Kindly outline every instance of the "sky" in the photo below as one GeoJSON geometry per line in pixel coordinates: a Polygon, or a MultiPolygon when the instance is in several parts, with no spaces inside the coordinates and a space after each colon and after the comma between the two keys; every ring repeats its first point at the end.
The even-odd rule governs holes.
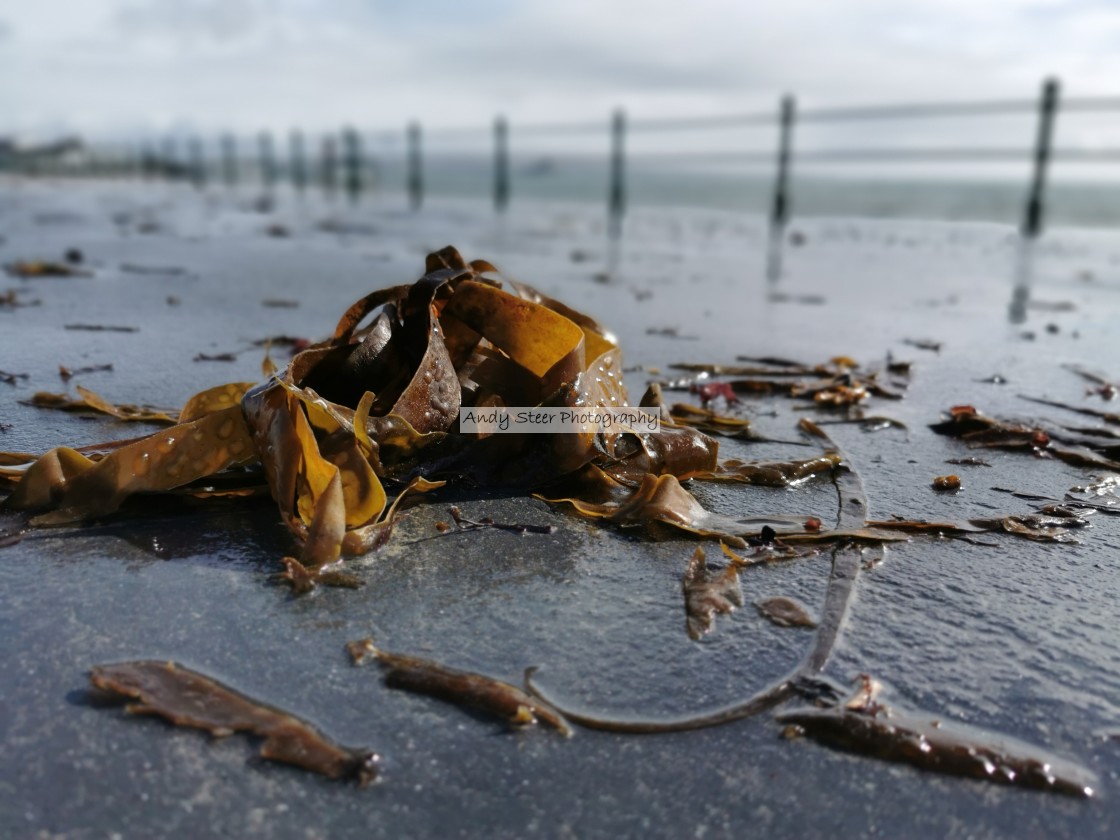
{"type": "MultiPolygon", "coordinates": [[[[774,108],[780,93],[795,92],[802,107],[871,103],[1035,97],[1043,76],[1059,76],[1066,95],[1120,95],[1120,3],[1115,0],[570,0],[97,0],[0,0],[0,132],[41,136],[73,131],[96,135],[181,131],[327,129],[347,124],[395,131],[413,118],[432,126],[488,125],[499,112],[517,123],[603,120],[620,105],[635,119],[750,112],[774,108]]],[[[1106,121],[1066,129],[1068,140],[1084,146],[1120,139],[1106,121]]]]}

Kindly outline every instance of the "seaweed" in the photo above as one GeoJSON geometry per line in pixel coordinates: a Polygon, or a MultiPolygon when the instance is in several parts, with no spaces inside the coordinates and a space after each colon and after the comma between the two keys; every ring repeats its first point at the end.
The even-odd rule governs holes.
{"type": "Polygon", "coordinates": [[[241,731],[264,738],[259,755],[269,760],[291,764],[336,779],[352,779],[364,786],[377,779],[379,758],[375,753],[339,745],[309,723],[287,712],[258,701],[198,672],[173,662],[141,660],[94,666],[90,674],[91,683],[98,689],[133,701],[126,706],[127,713],[159,715],[175,725],[202,729],[219,738],[241,731]]]}
{"type": "Polygon", "coordinates": [[[889,761],[903,762],[926,770],[1087,798],[1094,795],[1099,782],[1091,772],[1075,763],[1052,755],[1035,746],[1019,740],[945,720],[939,716],[887,705],[880,698],[876,684],[864,675],[854,696],[846,702],[830,703],[825,698],[826,708],[809,707],[790,710],[777,715],[776,720],[828,745],[889,761]]]}
{"type": "Polygon", "coordinates": [[[729,613],[744,604],[739,579],[739,568],[734,562],[719,572],[708,569],[704,550],[698,546],[693,553],[682,579],[682,584],[687,618],[686,627],[689,637],[696,640],[711,631],[715,615],[729,613]]]}
{"type": "Polygon", "coordinates": [[[388,652],[376,647],[372,639],[367,638],[350,642],[345,646],[354,665],[363,665],[368,658],[374,659],[383,669],[385,682],[388,686],[425,694],[480,710],[501,717],[511,725],[521,727],[542,722],[554,728],[565,737],[571,737],[572,731],[562,715],[545,703],[510,684],[484,675],[452,668],[430,660],[388,652]]]}
{"type": "Polygon", "coordinates": [[[760,615],[778,626],[787,627],[800,627],[813,628],[817,626],[817,622],[812,618],[805,606],[795,599],[783,596],[774,596],[754,603],[760,615]]]}

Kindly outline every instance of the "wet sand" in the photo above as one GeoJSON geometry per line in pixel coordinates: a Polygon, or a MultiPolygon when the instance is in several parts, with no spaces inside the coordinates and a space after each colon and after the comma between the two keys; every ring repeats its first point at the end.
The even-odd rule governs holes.
{"type": "MultiPolygon", "coordinates": [[[[1117,829],[1120,580],[1115,573],[1120,519],[1100,515],[1072,547],[992,537],[993,547],[921,538],[890,549],[885,562],[861,577],[849,622],[826,674],[843,683],[866,671],[885,681],[900,704],[1016,737],[1083,763],[1099,775],[1103,796],[1087,802],[942,776],[784,739],[768,715],[685,735],[631,737],[581,730],[569,742],[542,731],[515,733],[442,702],[385,689],[372,669],[352,669],[342,645],[370,634],[382,645],[517,682],[526,665],[541,664],[540,683],[573,705],[612,716],[668,716],[715,707],[746,696],[784,673],[807,651],[812,631],[770,625],[748,603],[786,595],[819,609],[828,575],[828,555],[748,570],[741,579],[748,607],[722,617],[700,643],[687,636],[679,583],[695,543],[681,538],[655,542],[610,530],[525,498],[461,489],[415,511],[384,550],[352,563],[367,586],[295,599],[269,581],[291,544],[270,503],[222,505],[35,534],[0,551],[2,652],[0,822],[19,836],[352,836],[527,836],[704,835],[1112,836],[1117,829]],[[310,719],[343,743],[370,746],[385,757],[383,782],[365,791],[255,760],[252,744],[220,741],[95,706],[85,693],[90,665],[128,659],[174,659],[310,719]],[[472,516],[558,526],[551,536],[482,531],[435,539],[450,503],[472,516]]],[[[281,196],[273,212],[257,212],[253,193],[198,195],[186,187],[3,184],[0,261],[53,258],[77,247],[90,277],[0,281],[31,307],[0,310],[0,369],[29,376],[0,387],[0,449],[31,452],[140,434],[143,428],[32,408],[19,402],[37,390],[66,391],[57,366],[114,365],[71,380],[115,400],[176,407],[197,390],[225,381],[258,379],[262,352],[251,343],[268,335],[326,336],[346,305],[376,287],[415,280],[426,252],[451,244],[601,319],[620,335],[633,399],[672,362],[733,363],[737,355],[788,357],[814,363],[842,354],[871,363],[888,355],[914,361],[912,386],[902,402],[872,401],[869,411],[905,421],[910,431],[829,427],[865,478],[873,517],[957,518],[1027,511],[1030,505],[991,488],[1004,487],[1060,497],[1093,471],[1010,452],[983,452],[991,467],[946,466],[945,460],[977,454],[926,429],[949,406],[968,402],[991,414],[1092,425],[1090,420],[1019,400],[1021,392],[1114,411],[1061,364],[1081,364],[1119,378],[1120,249],[1111,233],[1064,231],[1045,236],[1024,260],[1015,230],[1004,226],[798,219],[777,289],[763,279],[766,235],[762,219],[704,212],[641,211],[628,218],[616,272],[603,276],[608,257],[600,208],[515,204],[503,220],[482,203],[440,202],[412,215],[397,196],[374,196],[357,207],[281,196]],[[965,482],[959,494],[934,493],[931,478],[955,470],[965,482]],[[74,323],[137,328],[135,332],[65,330],[74,323]],[[935,339],[941,351],[921,350],[906,339],[935,339]],[[191,360],[236,351],[234,363],[191,360]]],[[[731,515],[835,511],[835,492],[826,481],[792,491],[704,485],[694,491],[709,507],[731,515]]],[[[762,433],[788,441],[800,416],[785,399],[747,400],[745,409],[762,433]]],[[[791,458],[790,446],[724,444],[724,455],[791,458]]]]}

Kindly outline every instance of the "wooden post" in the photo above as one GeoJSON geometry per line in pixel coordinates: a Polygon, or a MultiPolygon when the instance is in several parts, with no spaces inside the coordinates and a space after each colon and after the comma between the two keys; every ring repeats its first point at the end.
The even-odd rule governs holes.
{"type": "Polygon", "coordinates": [[[337,153],[336,141],[333,135],[327,135],[322,138],[319,172],[321,188],[328,200],[333,200],[337,183],[336,179],[337,153]]]}
{"type": "Polygon", "coordinates": [[[199,137],[195,136],[189,139],[189,167],[191,179],[195,187],[200,190],[205,188],[207,180],[207,173],[203,143],[199,137]]]}
{"type": "Polygon", "coordinates": [[[289,162],[291,183],[301,197],[303,196],[307,186],[307,171],[304,138],[302,132],[297,129],[291,132],[289,136],[289,150],[290,158],[289,162]]]}
{"type": "Polygon", "coordinates": [[[417,212],[422,206],[424,189],[422,167],[421,134],[421,125],[417,122],[413,122],[408,126],[406,135],[407,149],[407,184],[411,208],[417,212]]]}
{"type": "Polygon", "coordinates": [[[786,95],[780,100],[779,119],[779,137],[776,175],[769,223],[770,233],[767,260],[767,279],[772,284],[777,283],[781,276],[782,266],[782,251],[785,228],[788,222],[790,209],[789,190],[789,175],[792,153],[792,140],[796,110],[796,102],[794,96],[786,95]]]}
{"type": "Polygon", "coordinates": [[[499,116],[495,119],[494,128],[494,173],[493,196],[495,211],[500,214],[505,212],[508,206],[510,195],[510,169],[508,139],[508,124],[504,117],[499,116]]]}
{"type": "Polygon", "coordinates": [[[156,165],[155,166],[156,156],[152,148],[148,142],[144,142],[141,147],[140,167],[141,177],[145,181],[151,180],[155,173],[156,165]]]}
{"type": "Polygon", "coordinates": [[[1035,148],[1033,173],[1025,207],[1021,233],[1028,238],[1036,238],[1042,233],[1044,214],[1044,195],[1046,184],[1046,175],[1051,153],[1054,123],[1059,103],[1059,81],[1051,78],[1044,81],[1039,105],[1039,117],[1035,148]]]}
{"type": "Polygon", "coordinates": [[[161,150],[162,164],[161,169],[165,180],[172,181],[176,179],[178,175],[177,171],[178,167],[175,138],[168,136],[163,140],[161,150]]]}
{"type": "Polygon", "coordinates": [[[233,189],[239,180],[236,137],[230,133],[226,133],[221,136],[220,141],[223,179],[227,188],[233,189]]]}
{"type": "Polygon", "coordinates": [[[352,128],[347,128],[342,131],[344,169],[345,173],[345,188],[351,203],[355,203],[359,200],[363,187],[363,171],[364,167],[363,152],[360,137],[357,131],[352,128]]]}
{"type": "Polygon", "coordinates": [[[621,239],[623,219],[626,207],[625,170],[625,137],[626,127],[625,114],[622,109],[618,109],[612,114],[609,174],[608,207],[608,236],[611,242],[617,242],[621,239]]]}
{"type": "Polygon", "coordinates": [[[271,132],[263,131],[258,135],[258,152],[260,177],[262,186],[266,194],[272,194],[277,178],[277,168],[274,144],[271,132]]]}

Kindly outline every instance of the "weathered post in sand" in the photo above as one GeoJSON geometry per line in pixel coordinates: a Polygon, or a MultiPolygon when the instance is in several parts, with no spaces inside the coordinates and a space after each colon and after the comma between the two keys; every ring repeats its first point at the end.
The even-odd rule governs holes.
{"type": "Polygon", "coordinates": [[[189,157],[189,170],[192,183],[200,191],[205,188],[208,174],[206,164],[203,142],[200,137],[194,136],[188,141],[189,157]]]}
{"type": "Polygon", "coordinates": [[[508,206],[510,195],[510,176],[508,124],[504,116],[497,116],[494,123],[494,169],[493,198],[495,210],[499,214],[504,213],[508,206]]]}
{"type": "Polygon", "coordinates": [[[782,248],[785,229],[788,222],[790,209],[789,188],[789,177],[792,153],[792,140],[796,111],[796,99],[790,95],[784,95],[780,101],[779,112],[779,132],[777,166],[769,223],[769,237],[766,274],[768,282],[773,286],[780,279],[782,271],[782,248]]]}
{"type": "Polygon", "coordinates": [[[301,198],[303,198],[308,182],[305,146],[303,134],[300,130],[296,129],[289,133],[289,172],[291,184],[301,198]]]}
{"type": "Polygon", "coordinates": [[[407,157],[407,186],[412,210],[417,211],[422,207],[424,187],[423,181],[421,140],[421,125],[417,122],[412,122],[407,128],[406,135],[407,157]]]}
{"type": "Polygon", "coordinates": [[[1033,159],[1034,163],[1032,177],[1025,208],[1021,232],[1025,238],[1036,238],[1042,233],[1044,217],[1044,199],[1047,171],[1051,154],[1054,124],[1058,108],[1060,84],[1057,79],[1051,78],[1044,81],[1039,105],[1039,119],[1033,159]]]}
{"type": "Polygon", "coordinates": [[[337,150],[335,138],[328,134],[322,138],[319,171],[319,179],[321,188],[327,200],[333,200],[337,184],[336,176],[337,160],[337,150]]]}
{"type": "Polygon", "coordinates": [[[342,131],[344,169],[345,173],[345,190],[351,203],[357,203],[364,188],[364,156],[360,136],[354,128],[347,128],[342,131]]]}
{"type": "Polygon", "coordinates": [[[162,159],[161,162],[161,169],[164,180],[171,181],[175,180],[178,175],[177,169],[178,167],[176,142],[173,136],[168,136],[162,141],[160,154],[162,159]]]}
{"type": "Polygon", "coordinates": [[[625,143],[626,123],[625,112],[621,109],[616,109],[612,115],[611,126],[608,201],[608,238],[613,243],[617,243],[621,240],[623,222],[626,206],[625,171],[625,143]]]}
{"type": "Polygon", "coordinates": [[[220,137],[220,144],[223,179],[226,187],[231,190],[236,187],[239,177],[237,151],[237,142],[234,134],[226,132],[220,137]]]}
{"type": "Polygon", "coordinates": [[[265,195],[271,196],[274,191],[277,178],[277,165],[273,140],[271,132],[262,130],[258,137],[259,176],[265,195]]]}

